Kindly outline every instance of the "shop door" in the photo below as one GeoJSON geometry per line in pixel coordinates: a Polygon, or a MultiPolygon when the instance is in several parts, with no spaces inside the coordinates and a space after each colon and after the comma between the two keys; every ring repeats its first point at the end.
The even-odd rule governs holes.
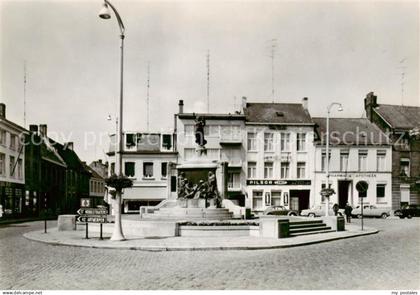
{"type": "Polygon", "coordinates": [[[349,186],[351,183],[351,181],[344,180],[346,181],[338,181],[338,202],[339,208],[345,208],[346,203],[349,202],[349,186]]]}
{"type": "Polygon", "coordinates": [[[309,202],[310,190],[290,190],[290,209],[299,211],[304,209],[308,209],[309,207],[309,202]]]}

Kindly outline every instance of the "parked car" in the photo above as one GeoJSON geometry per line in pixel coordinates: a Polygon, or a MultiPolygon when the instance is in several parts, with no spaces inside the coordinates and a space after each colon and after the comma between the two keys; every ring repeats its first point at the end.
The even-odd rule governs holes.
{"type": "Polygon", "coordinates": [[[297,211],[288,209],[286,207],[282,206],[271,206],[264,210],[263,215],[280,215],[293,216],[297,216],[299,215],[297,211]]]}
{"type": "MultiPolygon", "coordinates": [[[[303,216],[313,217],[320,216],[325,216],[325,205],[318,205],[309,209],[305,209],[300,212],[300,215],[303,216]]],[[[339,209],[338,214],[338,216],[343,216],[344,214],[344,209],[339,209]]],[[[333,210],[331,208],[328,212],[330,216],[334,216],[335,215],[333,210]]]]}
{"type": "Polygon", "coordinates": [[[420,205],[405,205],[400,209],[395,211],[393,215],[398,216],[402,219],[406,217],[409,218],[416,217],[420,217],[420,205]]]}
{"type": "MultiPolygon", "coordinates": [[[[364,205],[363,208],[363,216],[370,217],[380,217],[386,219],[389,215],[390,217],[390,209],[388,208],[379,208],[373,205],[364,205]]],[[[362,215],[361,210],[361,206],[358,206],[352,210],[352,216],[354,216],[361,219],[362,215]]]]}

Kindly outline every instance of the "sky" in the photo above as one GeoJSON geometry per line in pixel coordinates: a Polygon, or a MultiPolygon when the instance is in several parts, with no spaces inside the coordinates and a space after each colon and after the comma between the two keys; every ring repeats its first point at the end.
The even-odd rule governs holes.
{"type": "MultiPolygon", "coordinates": [[[[178,100],[183,98],[186,112],[206,112],[207,98],[207,51],[210,57],[210,112],[227,113],[238,110],[243,96],[253,102],[272,102],[272,67],[274,63],[274,102],[300,103],[303,97],[309,97],[309,110],[312,116],[325,116],[327,106],[332,102],[343,103],[344,112],[333,112],[332,116],[363,117],[363,99],[371,90],[377,94],[379,103],[420,106],[419,83],[419,2],[415,1],[194,1],[140,1],[112,0],[126,27],[124,63],[124,130],[147,131],[147,65],[150,64],[149,111],[150,131],[170,130],[173,126],[173,116],[178,110],[178,100]],[[273,60],[270,56],[273,38],[276,46],[273,60]]],[[[99,0],[75,1],[40,1],[0,0],[0,101],[7,104],[7,118],[19,124],[24,125],[24,66],[26,62],[26,128],[31,124],[47,124],[50,136],[59,142],[73,141],[81,160],[89,162],[104,157],[108,147],[107,134],[114,132],[119,98],[119,64],[120,60],[119,31],[116,19],[104,20],[97,17],[103,2],[99,0]]]]}

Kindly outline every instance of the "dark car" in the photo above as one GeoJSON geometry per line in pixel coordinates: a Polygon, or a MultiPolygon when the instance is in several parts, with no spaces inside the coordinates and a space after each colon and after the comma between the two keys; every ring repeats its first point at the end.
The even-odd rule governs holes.
{"type": "Polygon", "coordinates": [[[419,217],[420,215],[420,205],[407,205],[396,211],[395,210],[394,215],[399,217],[402,219],[406,217],[409,218],[415,217],[419,217]]]}
{"type": "Polygon", "coordinates": [[[271,206],[264,210],[264,215],[280,215],[293,216],[297,216],[299,215],[297,211],[288,209],[283,206],[271,206]]]}

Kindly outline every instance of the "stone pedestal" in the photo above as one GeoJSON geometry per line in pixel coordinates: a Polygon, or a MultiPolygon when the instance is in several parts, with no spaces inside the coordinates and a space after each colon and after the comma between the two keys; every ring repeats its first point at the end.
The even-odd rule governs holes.
{"type": "Polygon", "coordinates": [[[67,231],[76,230],[76,215],[59,215],[58,218],[58,231],[67,231]]]}
{"type": "Polygon", "coordinates": [[[345,229],[345,220],[343,216],[323,216],[321,218],[323,222],[324,223],[333,230],[338,231],[344,231],[345,229]]]}
{"type": "Polygon", "coordinates": [[[260,237],[275,238],[284,238],[289,237],[289,219],[287,218],[275,216],[261,216],[259,225],[260,229],[260,237]]]}

